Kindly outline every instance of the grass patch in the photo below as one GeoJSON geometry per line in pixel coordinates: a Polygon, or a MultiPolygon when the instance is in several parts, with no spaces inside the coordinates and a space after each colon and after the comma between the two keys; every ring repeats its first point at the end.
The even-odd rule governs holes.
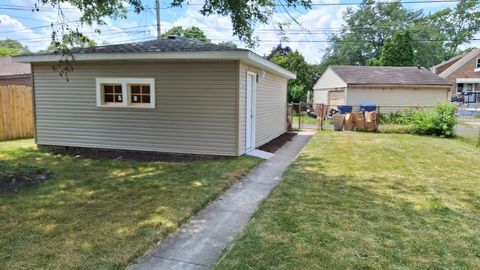
{"type": "Polygon", "coordinates": [[[186,163],[139,162],[126,160],[98,160],[51,154],[37,150],[31,140],[0,142],[0,160],[7,164],[15,164],[16,169],[31,166],[51,171],[54,175],[51,179],[34,186],[24,188],[17,193],[0,196],[0,260],[2,269],[122,269],[183,223],[192,215],[260,162],[257,158],[245,157],[186,163]]]}
{"type": "Polygon", "coordinates": [[[456,140],[401,134],[383,134],[324,131],[317,134],[285,174],[284,179],[260,207],[250,223],[219,263],[216,269],[480,269],[480,219],[480,167],[473,164],[480,164],[480,150],[456,140]]]}
{"type": "Polygon", "coordinates": [[[301,116],[294,115],[292,118],[293,123],[292,124],[293,127],[298,127],[299,122],[301,119],[303,124],[314,125],[319,125],[319,120],[315,118],[309,117],[305,112],[305,115],[301,116]]]}
{"type": "Polygon", "coordinates": [[[378,126],[378,132],[383,133],[394,133],[405,134],[409,134],[413,133],[414,129],[413,126],[409,125],[391,124],[382,124],[378,126]]]}

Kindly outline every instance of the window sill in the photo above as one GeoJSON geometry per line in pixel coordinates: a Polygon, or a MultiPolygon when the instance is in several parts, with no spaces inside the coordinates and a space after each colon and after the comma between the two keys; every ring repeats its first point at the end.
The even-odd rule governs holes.
{"type": "Polygon", "coordinates": [[[476,68],[475,67],[474,72],[480,72],[480,68],[476,68]]]}
{"type": "Polygon", "coordinates": [[[121,109],[119,108],[126,109],[154,109],[157,107],[153,106],[139,106],[141,105],[134,106],[136,105],[132,106],[116,105],[97,105],[97,108],[108,108],[121,109]]]}

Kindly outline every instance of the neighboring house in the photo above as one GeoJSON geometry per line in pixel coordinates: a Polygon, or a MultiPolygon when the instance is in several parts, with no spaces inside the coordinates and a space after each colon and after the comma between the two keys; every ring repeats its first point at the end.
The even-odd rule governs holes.
{"type": "Polygon", "coordinates": [[[448,99],[448,92],[451,87],[450,83],[434,74],[430,70],[420,67],[383,67],[361,66],[329,66],[314,86],[314,103],[319,103],[335,105],[348,105],[357,106],[361,104],[374,104],[382,106],[403,106],[408,105],[429,106],[439,102],[446,102],[448,99]]]}
{"type": "Polygon", "coordinates": [[[480,48],[454,57],[436,66],[432,67],[432,71],[453,84],[450,94],[451,98],[461,94],[465,94],[465,103],[480,103],[480,48]]]}
{"type": "Polygon", "coordinates": [[[294,74],[270,62],[248,50],[206,43],[186,38],[172,36],[164,39],[137,43],[101,46],[74,50],[73,72],[68,74],[68,81],[50,68],[60,59],[59,55],[45,53],[19,56],[14,61],[32,64],[34,79],[36,134],[36,144],[43,145],[118,149],[178,153],[224,155],[231,156],[241,155],[283,134],[286,130],[287,81],[296,77],[294,74]]]}
{"type": "Polygon", "coordinates": [[[11,56],[5,57],[0,57],[0,86],[17,85],[32,86],[32,81],[31,77],[30,64],[17,63],[13,62],[11,56]]]}

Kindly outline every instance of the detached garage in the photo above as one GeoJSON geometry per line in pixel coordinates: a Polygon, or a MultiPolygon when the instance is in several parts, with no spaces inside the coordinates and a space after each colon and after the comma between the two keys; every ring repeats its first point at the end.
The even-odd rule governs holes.
{"type": "Polygon", "coordinates": [[[356,66],[329,66],[321,77],[314,86],[314,103],[318,104],[343,105],[348,105],[357,106],[361,104],[372,103],[381,106],[430,106],[436,103],[448,101],[448,93],[452,85],[446,80],[434,74],[429,70],[422,67],[378,67],[356,66]]]}
{"type": "Polygon", "coordinates": [[[175,36],[143,42],[73,49],[73,70],[68,75],[68,81],[51,68],[64,58],[59,54],[49,53],[15,56],[15,62],[31,63],[33,76],[35,127],[36,143],[41,146],[95,148],[189,154],[236,156],[249,152],[286,132],[287,85],[288,79],[294,79],[296,75],[248,50],[213,44],[175,36]]]}

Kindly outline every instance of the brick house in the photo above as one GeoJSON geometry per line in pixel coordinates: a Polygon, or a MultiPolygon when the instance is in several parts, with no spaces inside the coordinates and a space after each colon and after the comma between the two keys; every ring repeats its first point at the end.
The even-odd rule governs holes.
{"type": "Polygon", "coordinates": [[[471,51],[454,57],[433,67],[432,70],[434,73],[447,80],[453,84],[450,94],[451,98],[462,94],[465,96],[464,103],[480,103],[480,47],[471,51]]]}

